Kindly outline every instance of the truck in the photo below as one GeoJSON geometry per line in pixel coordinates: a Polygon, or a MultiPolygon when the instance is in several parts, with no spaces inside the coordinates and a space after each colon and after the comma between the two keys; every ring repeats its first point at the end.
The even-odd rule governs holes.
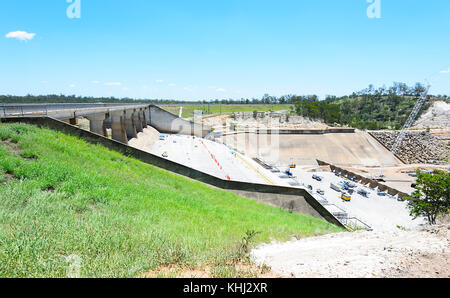
{"type": "Polygon", "coordinates": [[[338,192],[341,192],[341,188],[332,183],[330,184],[330,188],[338,192]]]}
{"type": "Polygon", "coordinates": [[[351,196],[347,193],[342,193],[341,198],[344,202],[350,202],[351,200],[351,196]]]}

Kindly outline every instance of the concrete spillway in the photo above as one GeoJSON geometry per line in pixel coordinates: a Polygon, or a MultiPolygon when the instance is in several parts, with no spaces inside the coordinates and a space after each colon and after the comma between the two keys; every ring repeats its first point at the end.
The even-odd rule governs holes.
{"type": "Polygon", "coordinates": [[[389,166],[401,164],[403,163],[366,132],[358,131],[353,133],[307,134],[309,135],[296,134],[276,135],[248,133],[244,133],[222,136],[221,141],[229,146],[233,147],[251,157],[260,157],[270,163],[280,165],[287,165],[292,159],[298,165],[302,166],[317,165],[316,159],[326,161],[332,164],[344,166],[389,166]]]}
{"type": "Polygon", "coordinates": [[[149,126],[155,128],[158,132],[176,134],[194,135],[204,137],[210,132],[209,128],[205,127],[201,124],[185,120],[162,109],[153,105],[143,104],[125,104],[36,104],[4,105],[0,106],[0,118],[17,118],[21,117],[42,118],[48,117],[64,121],[73,125],[77,125],[79,118],[85,118],[89,120],[89,127],[90,131],[103,136],[107,136],[107,129],[112,129],[112,138],[117,141],[127,144],[129,140],[135,138],[149,126]]]}

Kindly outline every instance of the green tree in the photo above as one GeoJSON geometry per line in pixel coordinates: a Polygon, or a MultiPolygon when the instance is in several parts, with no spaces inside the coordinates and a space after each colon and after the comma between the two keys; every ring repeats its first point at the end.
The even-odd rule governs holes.
{"type": "Polygon", "coordinates": [[[450,194],[449,190],[450,178],[450,173],[437,170],[432,173],[422,173],[419,169],[417,172],[417,183],[415,187],[416,191],[413,192],[412,196],[404,199],[410,201],[409,208],[412,216],[416,218],[420,216],[425,216],[430,224],[436,224],[436,219],[438,215],[448,213],[450,205],[450,194]]]}

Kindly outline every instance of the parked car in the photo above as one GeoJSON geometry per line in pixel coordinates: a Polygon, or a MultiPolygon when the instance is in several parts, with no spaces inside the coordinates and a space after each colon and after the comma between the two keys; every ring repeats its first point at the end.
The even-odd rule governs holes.
{"type": "Polygon", "coordinates": [[[291,169],[289,169],[285,171],[285,174],[289,177],[293,177],[293,173],[289,170],[291,169]]]}
{"type": "Polygon", "coordinates": [[[325,195],[325,194],[324,190],[320,189],[319,188],[316,192],[321,195],[325,195]]]}
{"type": "Polygon", "coordinates": [[[361,189],[358,189],[357,193],[362,196],[367,197],[368,197],[369,193],[364,189],[360,188],[361,189]]]}
{"type": "Polygon", "coordinates": [[[322,181],[322,177],[319,176],[314,174],[312,177],[313,179],[318,181],[322,181]]]}
{"type": "Polygon", "coordinates": [[[344,185],[346,185],[350,188],[355,188],[356,186],[356,184],[352,182],[348,181],[344,181],[344,185]]]}
{"type": "Polygon", "coordinates": [[[168,153],[166,152],[165,151],[162,155],[162,157],[167,158],[168,157],[168,153]]]}

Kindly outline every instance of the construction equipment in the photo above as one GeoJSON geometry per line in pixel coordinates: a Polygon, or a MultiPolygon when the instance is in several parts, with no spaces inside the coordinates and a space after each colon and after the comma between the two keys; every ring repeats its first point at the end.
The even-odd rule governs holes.
{"type": "Polygon", "coordinates": [[[342,193],[341,198],[344,202],[349,202],[351,201],[351,197],[350,195],[346,193],[342,193]]]}
{"type": "Polygon", "coordinates": [[[341,192],[341,188],[332,183],[330,184],[330,188],[338,192],[341,192]]]}
{"type": "Polygon", "coordinates": [[[295,165],[294,160],[292,157],[290,160],[290,166],[288,166],[292,169],[295,169],[296,167],[296,163],[295,165]]]}

